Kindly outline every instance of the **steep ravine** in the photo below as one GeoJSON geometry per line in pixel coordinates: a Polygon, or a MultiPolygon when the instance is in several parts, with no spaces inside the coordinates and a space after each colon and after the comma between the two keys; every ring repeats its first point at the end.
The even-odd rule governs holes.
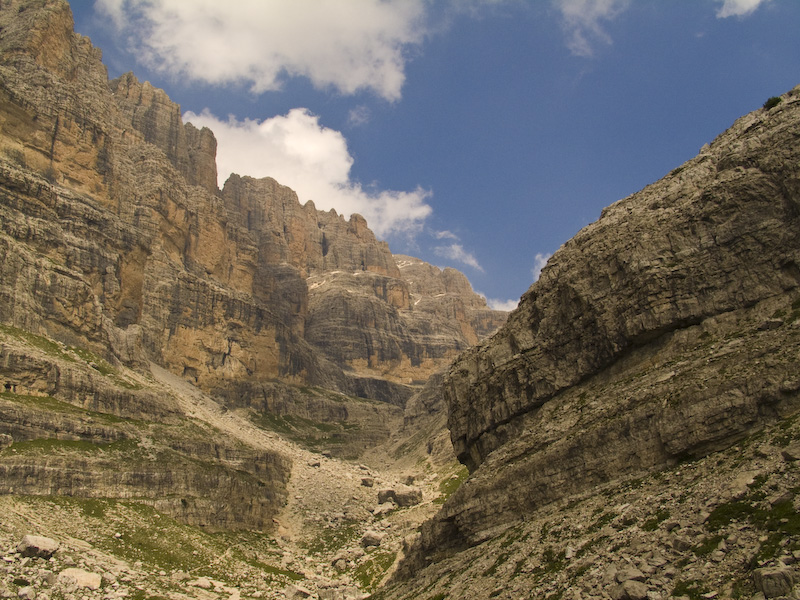
{"type": "Polygon", "coordinates": [[[7,0],[0,10],[0,596],[59,600],[301,598],[328,600],[521,598],[629,600],[800,597],[800,480],[800,392],[800,88],[743,118],[666,178],[614,204],[558,251],[511,316],[491,310],[460,273],[392,253],[360,216],[321,211],[275,180],[233,176],[217,189],[214,133],[182,123],[180,108],[165,93],[129,74],[109,82],[98,48],[74,32],[65,0],[7,0]],[[25,533],[49,536],[61,545],[51,558],[16,548],[25,533]]]}

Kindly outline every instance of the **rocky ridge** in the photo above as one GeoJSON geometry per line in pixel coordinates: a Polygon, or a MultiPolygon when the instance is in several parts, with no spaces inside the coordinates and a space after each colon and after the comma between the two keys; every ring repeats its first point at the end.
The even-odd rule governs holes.
{"type": "MultiPolygon", "coordinates": [[[[602,487],[727,449],[769,426],[787,421],[800,407],[796,366],[800,310],[797,221],[800,186],[798,143],[800,136],[800,89],[794,88],[774,107],[760,109],[742,118],[694,158],[658,182],[604,210],[601,218],[566,243],[555,255],[497,335],[463,354],[448,371],[443,387],[453,448],[472,474],[423,530],[400,573],[416,591],[428,575],[413,576],[428,564],[438,574],[442,558],[463,577],[476,576],[476,567],[469,566],[470,548],[496,544],[509,528],[522,527],[569,499],[596,495],[602,487]]],[[[780,467],[788,479],[777,487],[793,502],[792,462],[780,467]]],[[[692,503],[709,502],[708,512],[723,504],[698,492],[692,503]]],[[[466,597],[475,593],[467,585],[447,598],[466,597]]],[[[798,541],[790,535],[784,543],[794,550],[798,541]]],[[[787,522],[795,518],[795,508],[787,509],[787,522]]]]}

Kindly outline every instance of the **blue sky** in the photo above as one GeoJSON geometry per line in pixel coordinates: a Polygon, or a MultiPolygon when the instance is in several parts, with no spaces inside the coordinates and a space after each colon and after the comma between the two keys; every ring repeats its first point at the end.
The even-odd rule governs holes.
{"type": "Polygon", "coordinates": [[[646,186],[688,159],[741,116],[800,83],[800,2],[793,0],[239,0],[71,0],[77,29],[101,48],[111,78],[129,71],[165,90],[193,124],[209,126],[217,136],[221,187],[228,173],[275,177],[321,209],[362,213],[379,237],[388,241],[393,252],[413,255],[437,265],[458,267],[495,307],[511,307],[532,283],[542,262],[580,229],[598,218],[605,206],[646,186]]]}

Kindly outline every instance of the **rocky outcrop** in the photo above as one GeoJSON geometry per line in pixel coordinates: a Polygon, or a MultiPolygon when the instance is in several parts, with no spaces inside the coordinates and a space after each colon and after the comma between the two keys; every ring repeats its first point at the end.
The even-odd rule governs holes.
{"type": "Polygon", "coordinates": [[[794,89],[772,110],[761,109],[742,118],[697,156],[656,183],[606,209],[599,220],[578,233],[557,252],[501,330],[488,341],[463,354],[451,368],[443,386],[452,441],[459,458],[471,469],[471,477],[447,502],[438,516],[425,526],[411,565],[415,568],[435,551],[463,549],[488,539],[545,506],[615,480],[663,468],[728,447],[760,428],[795,413],[800,407],[800,385],[793,358],[800,343],[800,238],[797,234],[800,214],[800,89],[794,89]]]}

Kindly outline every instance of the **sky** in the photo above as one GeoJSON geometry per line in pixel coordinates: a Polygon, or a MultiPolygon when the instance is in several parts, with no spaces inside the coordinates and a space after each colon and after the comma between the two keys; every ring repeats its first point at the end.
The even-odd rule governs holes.
{"type": "Polygon", "coordinates": [[[295,190],[302,204],[311,199],[318,209],[361,214],[395,254],[409,254],[441,267],[461,269],[495,309],[511,309],[533,282],[549,256],[583,227],[598,219],[602,208],[647,186],[693,156],[740,117],[800,84],[800,4],[799,0],[230,0],[70,0],[77,30],[100,48],[111,79],[129,71],[165,90],[181,108],[184,120],[213,129],[218,141],[217,157],[220,188],[230,173],[273,178],[295,190]]]}

